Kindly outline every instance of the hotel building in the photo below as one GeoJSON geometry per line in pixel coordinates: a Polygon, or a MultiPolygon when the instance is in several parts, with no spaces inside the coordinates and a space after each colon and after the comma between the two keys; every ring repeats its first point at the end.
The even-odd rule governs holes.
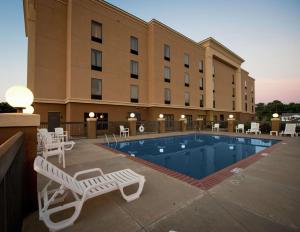
{"type": "Polygon", "coordinates": [[[178,120],[181,114],[187,115],[188,121],[196,120],[199,115],[208,121],[222,121],[227,119],[229,114],[234,114],[239,121],[248,121],[254,118],[255,110],[255,91],[254,80],[240,65],[245,61],[239,56],[213,38],[208,38],[200,42],[196,42],[158,21],[154,19],[148,23],[104,1],[90,0],[24,0],[25,31],[28,38],[28,69],[27,84],[34,94],[34,104],[35,112],[41,115],[41,121],[59,120],[65,122],[83,122],[88,113],[92,111],[103,116],[100,120],[111,121],[126,121],[131,111],[136,113],[138,120],[156,120],[160,113],[164,114],[167,121],[178,120]]]}

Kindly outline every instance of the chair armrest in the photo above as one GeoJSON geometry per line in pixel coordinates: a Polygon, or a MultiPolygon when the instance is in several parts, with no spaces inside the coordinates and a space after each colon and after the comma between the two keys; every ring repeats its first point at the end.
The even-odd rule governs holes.
{"type": "Polygon", "coordinates": [[[90,169],[82,171],[76,172],[73,177],[75,179],[77,179],[78,176],[92,172],[98,172],[96,171],[101,172],[99,173],[103,176],[104,174],[100,168],[92,168],[94,169],[90,169]]]}

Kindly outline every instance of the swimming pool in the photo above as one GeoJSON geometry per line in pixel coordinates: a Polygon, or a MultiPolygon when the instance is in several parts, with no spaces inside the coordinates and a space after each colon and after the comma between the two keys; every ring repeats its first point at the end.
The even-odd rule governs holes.
{"type": "Polygon", "coordinates": [[[278,142],[278,140],[260,139],[214,135],[202,134],[188,134],[190,135],[175,136],[120,142],[116,144],[109,144],[110,147],[136,157],[140,158],[183,174],[197,179],[201,179],[213,173],[259,152],[272,145],[278,142]]]}

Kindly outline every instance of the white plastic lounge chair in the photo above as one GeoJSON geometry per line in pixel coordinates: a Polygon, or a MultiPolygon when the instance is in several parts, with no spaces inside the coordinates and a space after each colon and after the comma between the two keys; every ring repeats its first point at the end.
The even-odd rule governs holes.
{"type": "Polygon", "coordinates": [[[145,180],[144,176],[138,174],[130,169],[126,169],[114,172],[105,175],[100,168],[96,168],[78,172],[71,176],[39,156],[36,156],[34,163],[34,170],[38,173],[50,179],[48,183],[41,192],[38,192],[39,219],[44,221],[47,227],[52,231],[60,230],[73,224],[78,217],[81,211],[84,202],[89,199],[116,190],[120,190],[122,197],[128,202],[138,199],[143,189],[145,180]],[[73,215],[69,218],[61,221],[55,222],[51,220],[51,215],[65,210],[71,208],[75,208],[73,215]],[[138,190],[134,193],[130,195],[126,195],[122,189],[133,184],[139,184],[138,190]],[[63,202],[67,194],[68,190],[74,195],[75,200],[72,202],[57,206],[57,202],[63,202]],[[98,172],[98,176],[91,178],[80,180],[76,179],[80,176],[92,172],[98,172]],[[49,187],[53,181],[60,185],[59,189],[48,190],[49,187]]]}
{"type": "Polygon", "coordinates": [[[246,131],[246,134],[253,133],[257,134],[261,134],[261,132],[259,128],[259,126],[260,124],[255,122],[251,122],[251,128],[246,131]]]}
{"type": "Polygon", "coordinates": [[[298,136],[298,133],[296,133],[296,124],[294,123],[287,123],[285,126],[285,130],[280,133],[281,136],[286,135],[291,135],[291,137],[296,136],[298,136]]]}
{"type": "Polygon", "coordinates": [[[54,142],[52,137],[49,135],[47,135],[44,139],[42,155],[45,159],[52,156],[58,156],[58,160],[60,164],[62,160],[63,166],[64,169],[65,167],[65,155],[64,144],[60,142],[54,142]]]}
{"type": "Polygon", "coordinates": [[[120,137],[125,136],[123,137],[129,136],[129,128],[126,128],[122,125],[120,125],[120,137]]]}
{"type": "Polygon", "coordinates": [[[215,131],[219,132],[219,125],[220,127],[219,123],[214,123],[216,124],[212,124],[212,131],[215,131]]]}
{"type": "Polygon", "coordinates": [[[238,132],[244,133],[244,124],[238,124],[236,127],[236,133],[240,133],[238,132]]]}
{"type": "Polygon", "coordinates": [[[55,128],[55,135],[56,137],[61,139],[62,142],[68,141],[68,132],[66,131],[64,131],[64,129],[60,127],[59,128],[55,128]]]}

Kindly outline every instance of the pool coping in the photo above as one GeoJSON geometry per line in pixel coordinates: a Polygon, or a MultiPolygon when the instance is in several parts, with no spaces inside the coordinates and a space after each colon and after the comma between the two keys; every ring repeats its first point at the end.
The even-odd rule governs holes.
{"type": "MultiPolygon", "coordinates": [[[[96,143],[94,144],[102,148],[110,151],[115,154],[122,154],[127,158],[149,167],[162,173],[179,180],[187,183],[203,190],[208,190],[216,185],[220,183],[229,177],[235,174],[231,169],[238,168],[243,169],[265,156],[264,153],[270,153],[282,144],[282,140],[278,140],[278,143],[266,148],[263,150],[246,158],[235,163],[201,179],[200,180],[172,170],[165,167],[161,166],[131,155],[113,148],[109,147],[102,143],[96,143]]],[[[132,141],[136,141],[140,139],[129,140],[132,141]]],[[[263,137],[259,139],[264,139],[263,137]]]]}

